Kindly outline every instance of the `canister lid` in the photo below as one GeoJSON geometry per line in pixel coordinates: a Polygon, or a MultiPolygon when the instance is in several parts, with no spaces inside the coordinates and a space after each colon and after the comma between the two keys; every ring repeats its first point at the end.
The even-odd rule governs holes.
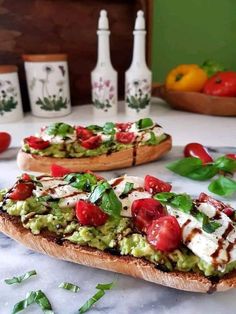
{"type": "Polygon", "coordinates": [[[18,67],[14,65],[0,65],[0,74],[7,73],[14,73],[18,71],[18,67]]]}
{"type": "Polygon", "coordinates": [[[62,61],[67,61],[67,54],[23,54],[22,57],[24,61],[33,62],[45,62],[62,61]]]}

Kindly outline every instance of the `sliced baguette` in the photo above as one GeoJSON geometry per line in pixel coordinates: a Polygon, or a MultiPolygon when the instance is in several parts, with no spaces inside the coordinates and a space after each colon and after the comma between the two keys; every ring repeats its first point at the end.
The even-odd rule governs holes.
{"type": "Polygon", "coordinates": [[[49,255],[56,258],[92,267],[124,274],[143,279],[151,282],[169,287],[187,291],[206,293],[211,293],[215,291],[225,291],[236,287],[236,271],[234,271],[224,277],[217,282],[213,282],[202,275],[190,272],[164,272],[155,268],[155,265],[145,260],[129,256],[117,256],[85,246],[76,245],[67,241],[58,244],[56,236],[50,235],[44,232],[39,235],[34,235],[27,229],[23,227],[18,217],[11,216],[4,212],[0,212],[0,231],[22,244],[33,250],[49,255]]]}
{"type": "Polygon", "coordinates": [[[28,171],[33,171],[37,172],[50,173],[51,165],[54,163],[61,166],[69,168],[71,170],[76,172],[88,170],[95,171],[100,171],[116,169],[130,167],[133,165],[137,165],[146,163],[152,161],[156,160],[165,154],[171,149],[172,145],[172,141],[171,136],[168,135],[164,141],[157,145],[147,146],[139,146],[123,150],[109,154],[110,155],[104,154],[99,156],[82,158],[65,158],[45,157],[24,152],[20,150],[17,157],[17,162],[18,166],[21,170],[28,171]]]}

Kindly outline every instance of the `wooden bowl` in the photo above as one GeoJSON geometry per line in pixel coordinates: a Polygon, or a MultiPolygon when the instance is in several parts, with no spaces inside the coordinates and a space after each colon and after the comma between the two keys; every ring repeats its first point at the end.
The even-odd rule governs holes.
{"type": "Polygon", "coordinates": [[[172,107],[175,109],[180,110],[209,115],[224,116],[236,116],[236,97],[224,97],[212,96],[197,92],[184,92],[167,90],[164,85],[157,84],[153,84],[152,91],[152,95],[161,98],[167,102],[172,107]]]}

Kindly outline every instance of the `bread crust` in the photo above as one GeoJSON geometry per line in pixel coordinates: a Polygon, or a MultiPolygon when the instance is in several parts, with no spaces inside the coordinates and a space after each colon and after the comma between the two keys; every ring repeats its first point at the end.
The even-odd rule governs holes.
{"type": "Polygon", "coordinates": [[[0,212],[0,231],[22,244],[31,249],[56,258],[84,265],[92,267],[115,272],[146,280],[151,282],[169,287],[187,291],[206,293],[211,293],[215,291],[225,291],[236,287],[236,270],[226,275],[217,282],[213,282],[204,276],[200,274],[188,272],[180,272],[176,271],[172,272],[164,272],[155,268],[155,265],[143,259],[137,258],[130,256],[117,256],[86,246],[76,245],[68,241],[57,243],[57,237],[43,232],[39,235],[34,235],[27,229],[23,227],[18,217],[11,216],[4,212],[0,212]]]}
{"type": "Polygon", "coordinates": [[[146,146],[139,146],[123,150],[109,154],[110,155],[104,154],[99,156],[78,158],[64,158],[46,157],[23,152],[24,151],[20,150],[17,157],[17,162],[18,166],[21,170],[28,171],[33,171],[37,172],[50,173],[51,165],[54,163],[61,166],[68,168],[71,170],[76,172],[88,170],[95,171],[101,171],[117,169],[130,167],[134,165],[144,164],[145,163],[156,160],[165,154],[171,149],[172,145],[172,140],[171,136],[167,135],[167,137],[164,141],[157,145],[146,146]]]}

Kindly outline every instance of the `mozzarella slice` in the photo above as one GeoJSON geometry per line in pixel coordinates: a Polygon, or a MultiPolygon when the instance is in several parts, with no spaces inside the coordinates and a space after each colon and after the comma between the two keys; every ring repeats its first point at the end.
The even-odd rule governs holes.
{"type": "Polygon", "coordinates": [[[72,208],[75,207],[76,203],[80,200],[83,199],[81,200],[86,200],[88,198],[88,194],[84,193],[80,193],[72,196],[62,198],[59,202],[59,207],[63,208],[68,207],[72,208]]]}

